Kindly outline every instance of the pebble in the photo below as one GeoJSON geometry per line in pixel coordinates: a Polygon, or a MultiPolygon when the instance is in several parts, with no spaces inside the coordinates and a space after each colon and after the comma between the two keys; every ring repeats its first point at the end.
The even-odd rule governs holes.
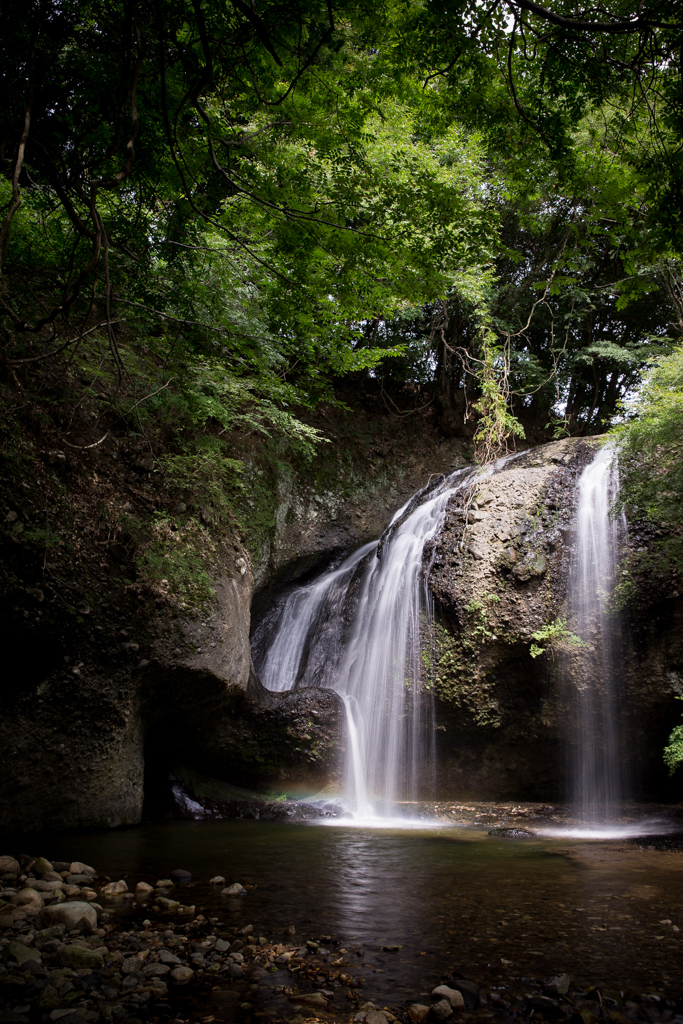
{"type": "Polygon", "coordinates": [[[135,895],[144,898],[154,891],[154,887],[148,883],[143,881],[141,881],[136,884],[135,889],[135,895]]]}
{"type": "Polygon", "coordinates": [[[4,957],[14,959],[18,964],[22,964],[29,960],[40,962],[42,958],[40,952],[27,946],[20,942],[16,941],[10,941],[5,947],[3,952],[4,957]]]}
{"type": "Polygon", "coordinates": [[[234,883],[221,891],[221,895],[226,895],[230,896],[246,894],[247,890],[239,883],[234,883]]]}
{"type": "Polygon", "coordinates": [[[71,875],[84,875],[95,876],[97,873],[94,868],[82,862],[75,861],[70,863],[68,870],[71,875]]]}
{"type": "Polygon", "coordinates": [[[173,900],[167,897],[160,896],[155,899],[155,903],[163,910],[170,912],[176,911],[180,906],[179,901],[173,900]]]}
{"type": "Polygon", "coordinates": [[[552,990],[553,994],[562,995],[567,995],[571,981],[571,976],[567,973],[563,973],[551,978],[546,983],[546,987],[548,990],[552,990]]]}
{"type": "Polygon", "coordinates": [[[428,1018],[430,1011],[430,1007],[426,1005],[417,1003],[413,1003],[408,1006],[408,1012],[411,1018],[420,1024],[428,1018]]]}
{"type": "Polygon", "coordinates": [[[103,896],[110,898],[128,892],[128,886],[124,879],[109,883],[102,887],[100,891],[103,896]]]}
{"type": "Polygon", "coordinates": [[[297,995],[291,995],[288,997],[290,1002],[295,1005],[301,1005],[315,1009],[326,1009],[328,1004],[327,998],[320,992],[314,992],[297,995]]]}
{"type": "Polygon", "coordinates": [[[151,963],[149,964],[145,964],[142,969],[142,973],[147,977],[162,977],[170,972],[170,967],[162,963],[151,963]]]}
{"type": "Polygon", "coordinates": [[[170,977],[175,984],[180,985],[187,984],[194,976],[194,971],[190,968],[186,966],[180,966],[173,969],[170,973],[170,977]]]}
{"type": "Polygon", "coordinates": [[[210,879],[210,884],[215,885],[225,885],[225,877],[218,875],[210,879]]]}
{"type": "Polygon", "coordinates": [[[176,882],[187,882],[191,881],[193,876],[189,871],[182,869],[176,869],[170,872],[170,878],[176,882]]]}
{"type": "Polygon", "coordinates": [[[453,1008],[451,1002],[447,999],[443,998],[432,1005],[431,1011],[436,1020],[441,1021],[450,1017],[453,1013],[453,1008]]]}
{"type": "Polygon", "coordinates": [[[104,966],[104,960],[102,955],[94,950],[89,949],[78,945],[65,945],[58,952],[58,961],[62,967],[69,967],[76,970],[83,968],[88,968],[94,970],[104,966]]]}

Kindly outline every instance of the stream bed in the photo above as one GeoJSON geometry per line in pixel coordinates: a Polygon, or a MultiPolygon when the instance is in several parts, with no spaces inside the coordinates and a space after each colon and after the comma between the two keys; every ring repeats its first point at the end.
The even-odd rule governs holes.
{"type": "MultiPolygon", "coordinates": [[[[284,929],[294,925],[297,943],[318,940],[329,963],[342,958],[362,984],[362,998],[395,1007],[409,1002],[430,1003],[429,992],[444,978],[460,975],[483,987],[489,1009],[501,1000],[507,1011],[530,991],[541,991],[544,979],[567,971],[577,991],[596,986],[622,1003],[631,994],[649,999],[656,1010],[659,999],[682,999],[683,852],[650,847],[645,839],[601,842],[556,838],[514,838],[489,834],[486,827],[431,826],[364,828],[341,822],[325,824],[233,820],[168,822],[113,832],[46,837],[39,852],[55,859],[82,859],[113,879],[125,878],[131,890],[139,879],[154,882],[180,867],[194,875],[177,896],[220,928],[240,928],[250,924],[271,942],[283,941],[284,929]],[[208,879],[218,874],[249,887],[244,897],[225,897],[208,879]]],[[[295,1012],[276,988],[292,984],[286,970],[270,969],[251,996],[253,1012],[290,1016],[295,1012]]],[[[118,900],[105,908],[117,917],[144,918],[149,911],[132,900],[118,900]]],[[[343,986],[334,996],[335,1011],[354,1011],[343,986]]],[[[643,1018],[649,1020],[672,1019],[670,1012],[643,1018]]]]}

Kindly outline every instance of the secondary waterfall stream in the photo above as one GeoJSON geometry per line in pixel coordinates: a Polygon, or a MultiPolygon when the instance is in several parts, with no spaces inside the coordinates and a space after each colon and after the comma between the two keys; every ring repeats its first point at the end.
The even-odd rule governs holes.
{"type": "Polygon", "coordinates": [[[257,666],[263,684],[271,690],[281,691],[303,686],[327,686],[339,693],[345,705],[347,721],[345,800],[358,818],[399,815],[411,802],[429,795],[433,769],[433,704],[427,670],[423,662],[421,637],[432,612],[427,582],[428,570],[423,563],[425,547],[441,526],[451,494],[471,480],[472,470],[460,470],[443,479],[436,487],[421,490],[397,511],[380,540],[364,546],[312,583],[295,589],[282,605],[263,658],[257,666]]]}
{"type": "Polygon", "coordinates": [[[572,715],[568,740],[570,799],[582,821],[587,824],[604,824],[617,820],[627,793],[627,781],[624,768],[625,739],[621,725],[622,699],[620,622],[610,600],[616,580],[619,546],[626,533],[625,516],[611,517],[610,508],[619,488],[619,476],[609,446],[603,446],[579,478],[576,538],[570,570],[567,602],[569,627],[584,645],[565,655],[564,674],[572,715]]]}

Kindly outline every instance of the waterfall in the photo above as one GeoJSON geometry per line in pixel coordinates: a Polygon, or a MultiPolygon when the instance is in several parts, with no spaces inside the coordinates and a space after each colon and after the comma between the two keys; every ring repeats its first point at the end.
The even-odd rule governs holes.
{"type": "Polygon", "coordinates": [[[625,758],[625,739],[621,725],[623,690],[621,675],[622,658],[619,617],[608,604],[615,583],[619,546],[626,532],[626,518],[610,516],[610,507],[619,490],[618,472],[609,445],[600,449],[591,463],[584,469],[579,481],[576,538],[569,576],[568,599],[569,629],[580,638],[583,646],[565,655],[564,674],[572,715],[568,748],[568,770],[571,801],[582,821],[588,824],[608,823],[618,817],[626,795],[625,758]]]}
{"type": "Polygon", "coordinates": [[[314,582],[294,589],[281,604],[276,619],[259,639],[262,655],[256,654],[256,666],[264,686],[280,691],[302,686],[327,686],[339,693],[345,706],[347,726],[345,781],[345,800],[356,816],[390,816],[400,813],[400,804],[429,795],[434,759],[433,702],[423,658],[423,637],[431,615],[431,602],[427,584],[428,568],[423,564],[425,548],[440,530],[451,495],[470,481],[473,472],[460,469],[430,489],[422,489],[398,510],[379,541],[366,545],[314,582]]]}

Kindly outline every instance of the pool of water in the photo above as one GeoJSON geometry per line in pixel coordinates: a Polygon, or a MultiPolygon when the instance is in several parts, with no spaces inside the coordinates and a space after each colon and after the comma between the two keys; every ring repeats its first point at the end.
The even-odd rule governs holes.
{"type": "MultiPolygon", "coordinates": [[[[679,995],[683,990],[680,926],[683,930],[683,852],[642,849],[630,842],[589,842],[563,838],[508,839],[473,827],[323,827],[315,824],[234,820],[169,822],[108,833],[72,835],[47,839],[34,851],[59,860],[82,859],[114,879],[126,877],[130,888],[141,878],[154,882],[179,866],[192,872],[194,880],[180,899],[230,927],[252,923],[257,933],[277,937],[294,924],[297,942],[329,935],[331,950],[346,950],[367,998],[393,1004],[423,998],[441,978],[456,972],[488,988],[524,988],[530,981],[567,971],[582,985],[598,984],[607,989],[679,995]],[[207,882],[215,874],[252,886],[245,897],[225,898],[207,882]],[[402,946],[397,952],[384,951],[382,946],[402,946]]],[[[146,911],[127,902],[117,913],[143,916],[146,911]]],[[[288,981],[273,974],[270,985],[288,981]]]]}

